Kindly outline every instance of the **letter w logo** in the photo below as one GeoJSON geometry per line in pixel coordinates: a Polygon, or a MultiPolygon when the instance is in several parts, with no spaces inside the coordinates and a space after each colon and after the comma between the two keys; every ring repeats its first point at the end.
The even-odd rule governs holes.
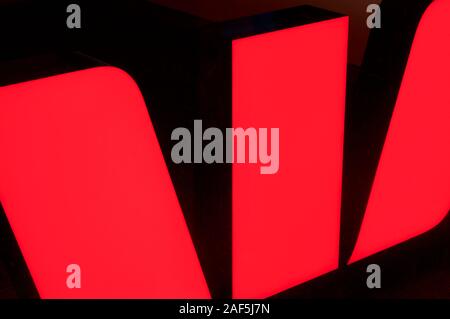
{"type": "MultiPolygon", "coordinates": [[[[4,154],[0,160],[0,199],[40,295],[46,298],[208,298],[209,292],[155,135],[139,91],[128,76],[112,68],[96,68],[0,88],[0,148],[4,154]],[[80,289],[67,289],[65,269],[70,264],[80,265],[83,284],[80,289]]],[[[257,167],[250,165],[233,165],[232,194],[232,248],[233,298],[267,297],[338,268],[347,53],[347,18],[339,18],[235,40],[232,45],[232,98],[234,127],[280,127],[280,167],[277,175],[260,175],[257,167]]],[[[349,262],[353,262],[426,232],[439,223],[450,209],[450,97],[447,78],[450,73],[450,28],[446,20],[450,14],[450,0],[437,0],[427,10],[418,28],[406,69],[357,242],[349,262]]]]}

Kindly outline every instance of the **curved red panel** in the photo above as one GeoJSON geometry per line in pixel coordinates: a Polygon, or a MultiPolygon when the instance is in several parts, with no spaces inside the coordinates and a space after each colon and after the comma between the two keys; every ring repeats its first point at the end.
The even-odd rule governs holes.
{"type": "Polygon", "coordinates": [[[449,92],[450,56],[450,26],[447,21],[450,14],[450,0],[435,0],[426,11],[417,30],[381,157],[357,243],[349,263],[351,263],[424,233],[440,223],[450,210],[450,96],[449,92]]]}
{"type": "Polygon", "coordinates": [[[186,225],[143,99],[137,85],[125,72],[111,67],[101,67],[59,75],[0,88],[0,199],[41,297],[46,298],[209,298],[209,292],[186,225]],[[81,289],[69,289],[66,285],[66,266],[77,263],[81,269],[81,289]]]}

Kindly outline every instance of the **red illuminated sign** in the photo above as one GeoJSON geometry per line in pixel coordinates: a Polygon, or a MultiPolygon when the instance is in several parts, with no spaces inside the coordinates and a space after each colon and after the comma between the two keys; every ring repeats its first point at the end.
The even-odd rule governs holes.
{"type": "Polygon", "coordinates": [[[450,0],[436,0],[429,7],[424,14],[417,30],[381,157],[357,243],[350,262],[353,262],[421,234],[436,226],[447,214],[450,209],[450,96],[448,93],[450,65],[450,45],[446,39],[450,31],[448,24],[448,16],[450,12],[450,0]]]}
{"type": "Polygon", "coordinates": [[[336,19],[254,36],[233,41],[232,55],[233,67],[233,127],[263,127],[267,125],[280,128],[280,164],[278,173],[270,176],[260,174],[258,168],[247,165],[233,165],[232,190],[233,296],[239,298],[266,297],[280,292],[338,267],[341,184],[344,126],[348,17],[336,19]]]}
{"type": "Polygon", "coordinates": [[[209,293],[205,280],[143,99],[137,86],[127,74],[115,68],[101,67],[51,77],[0,88],[0,147],[3,153],[0,163],[0,199],[41,298],[209,298],[209,293]],[[77,263],[81,269],[81,289],[69,289],[66,285],[66,266],[77,263]]]}
{"type": "MultiPolygon", "coordinates": [[[[0,158],[0,199],[41,298],[208,298],[210,294],[143,99],[134,81],[122,71],[108,66],[55,76],[0,88],[0,149],[7,155],[0,158]],[[82,272],[81,288],[67,289],[65,267],[78,264],[82,272]]],[[[277,174],[261,175],[258,167],[250,165],[233,165],[232,182],[232,244],[233,298],[259,298],[268,297],[338,268],[344,126],[348,18],[339,18],[234,40],[232,44],[232,79],[233,127],[277,127],[280,133],[280,160],[277,174]]],[[[357,242],[349,262],[354,262],[428,231],[439,223],[450,209],[450,99],[447,76],[450,72],[450,43],[446,41],[450,28],[447,22],[450,0],[436,0],[427,9],[417,30],[357,242]]]]}
{"type": "MultiPolygon", "coordinates": [[[[346,52],[346,19],[337,19],[238,40],[233,45],[233,126],[267,125],[280,127],[280,173],[270,178],[259,176],[251,167],[233,167],[233,297],[267,297],[337,268],[339,235],[340,186],[342,155],[346,52]]],[[[445,40],[449,31],[447,20],[450,9],[450,0],[437,0],[427,9],[418,28],[386,140],[364,219],[356,246],[349,262],[354,262],[430,230],[444,218],[450,209],[450,100],[447,77],[450,71],[450,44],[445,40]]]]}

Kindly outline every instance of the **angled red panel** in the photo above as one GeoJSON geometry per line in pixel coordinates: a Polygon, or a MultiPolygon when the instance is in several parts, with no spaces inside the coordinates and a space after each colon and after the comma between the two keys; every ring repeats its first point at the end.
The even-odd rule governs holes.
{"type": "Polygon", "coordinates": [[[353,262],[426,232],[438,224],[446,215],[450,209],[450,96],[449,92],[450,56],[450,26],[447,21],[450,14],[450,0],[436,0],[429,7],[420,22],[412,48],[379,164],[357,243],[350,261],[353,262]]]}
{"type": "Polygon", "coordinates": [[[233,296],[237,298],[260,298],[270,296],[332,270],[338,267],[339,231],[346,73],[348,19],[344,17],[244,38],[233,41],[232,52],[233,127],[279,128],[279,172],[271,175],[260,175],[260,164],[234,164],[232,176],[233,274],[233,296]]]}
{"type": "Polygon", "coordinates": [[[0,88],[0,199],[41,298],[209,298],[209,292],[163,158],[142,97],[136,83],[125,73],[112,67],[101,67],[55,76],[0,88]],[[81,268],[81,289],[69,289],[66,285],[66,266],[77,263],[81,268]]]}

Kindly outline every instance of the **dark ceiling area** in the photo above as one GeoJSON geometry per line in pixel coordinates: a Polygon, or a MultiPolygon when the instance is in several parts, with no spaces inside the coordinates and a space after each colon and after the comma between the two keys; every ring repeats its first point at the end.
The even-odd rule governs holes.
{"type": "Polygon", "coordinates": [[[151,2],[185,12],[212,21],[221,21],[273,11],[301,5],[310,5],[343,14],[348,15],[350,19],[349,48],[349,63],[353,64],[360,65],[363,57],[369,33],[366,23],[368,14],[366,11],[368,5],[381,3],[381,0],[274,0],[193,0],[189,1],[183,0],[149,0],[151,2]]]}

